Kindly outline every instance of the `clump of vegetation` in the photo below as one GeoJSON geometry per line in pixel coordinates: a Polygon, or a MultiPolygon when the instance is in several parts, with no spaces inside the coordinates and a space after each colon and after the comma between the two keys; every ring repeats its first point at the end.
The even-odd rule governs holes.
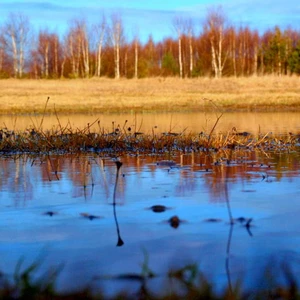
{"type": "Polygon", "coordinates": [[[73,153],[96,153],[100,155],[119,156],[123,154],[131,154],[135,155],[144,154],[167,154],[171,155],[177,153],[209,153],[216,152],[228,149],[233,150],[255,150],[279,152],[286,151],[291,151],[300,144],[300,136],[292,134],[277,136],[269,133],[254,135],[247,132],[237,132],[235,128],[228,132],[214,134],[215,125],[210,132],[189,133],[181,132],[166,132],[158,133],[154,131],[150,134],[145,134],[141,132],[133,131],[130,127],[126,127],[126,121],[122,128],[119,124],[110,132],[106,131],[100,127],[100,122],[97,120],[82,129],[73,129],[68,126],[63,127],[59,124],[55,129],[44,131],[40,125],[26,130],[22,132],[17,132],[4,128],[0,129],[0,152],[3,154],[20,154],[24,153],[39,154],[47,154],[56,153],[60,154],[73,153]],[[90,128],[98,122],[98,130],[92,132],[90,128]]]}
{"type": "MultiPolygon", "coordinates": [[[[229,274],[228,283],[228,287],[224,287],[223,291],[216,293],[214,286],[200,270],[196,264],[189,264],[179,268],[171,269],[164,275],[160,274],[159,277],[163,277],[168,281],[175,284],[169,285],[167,290],[157,290],[149,289],[148,284],[153,278],[157,278],[158,274],[154,273],[149,266],[149,257],[144,250],[144,261],[141,267],[141,273],[134,273],[122,274],[114,276],[102,276],[100,273],[95,280],[103,279],[108,280],[122,281],[123,280],[136,282],[139,288],[136,292],[122,291],[109,298],[112,299],[147,299],[151,300],[168,299],[230,299],[234,300],[241,299],[299,299],[300,295],[297,286],[295,277],[288,266],[282,263],[280,274],[272,272],[272,268],[267,267],[263,273],[259,288],[249,291],[242,291],[242,282],[231,283],[229,274]],[[284,278],[285,283],[279,283],[276,278],[280,275],[284,278]]],[[[23,258],[18,263],[15,271],[13,281],[9,281],[7,277],[1,273],[0,282],[0,299],[106,299],[105,295],[99,292],[97,293],[93,292],[88,288],[76,292],[64,293],[58,292],[55,288],[57,279],[61,270],[61,267],[46,273],[37,279],[37,272],[42,262],[39,259],[31,264],[26,268],[22,268],[23,258]]]]}
{"type": "Polygon", "coordinates": [[[60,267],[49,271],[37,278],[37,274],[38,270],[42,263],[42,259],[41,257],[27,267],[23,268],[24,259],[23,257],[18,261],[13,277],[13,283],[11,283],[5,275],[1,273],[0,282],[0,299],[35,299],[40,297],[45,298],[50,298],[55,295],[55,282],[62,268],[60,267]]]}
{"type": "MultiPolygon", "coordinates": [[[[264,151],[290,151],[294,147],[300,143],[300,135],[295,135],[291,133],[285,136],[275,136],[271,133],[254,135],[248,132],[238,132],[234,126],[231,131],[223,133],[215,134],[215,130],[219,121],[224,113],[216,114],[216,120],[211,129],[207,132],[186,133],[184,129],[182,132],[173,132],[171,128],[166,132],[159,133],[152,127],[152,133],[148,134],[139,131],[135,126],[134,130],[128,125],[126,120],[123,126],[117,125],[112,121],[113,129],[109,132],[101,127],[98,119],[91,123],[88,123],[86,127],[82,129],[77,128],[73,129],[69,125],[62,127],[56,111],[55,112],[58,121],[58,125],[50,130],[43,131],[43,123],[47,107],[50,97],[48,97],[44,106],[42,118],[40,124],[27,129],[23,131],[16,132],[5,127],[0,129],[0,152],[8,154],[15,154],[30,153],[34,154],[67,153],[85,153],[90,152],[114,156],[118,156],[124,154],[158,154],[189,153],[202,152],[209,153],[228,149],[233,150],[240,149],[249,150],[260,149],[264,151]]],[[[207,102],[216,111],[223,111],[213,100],[206,98],[202,98],[203,102],[207,102]]]]}

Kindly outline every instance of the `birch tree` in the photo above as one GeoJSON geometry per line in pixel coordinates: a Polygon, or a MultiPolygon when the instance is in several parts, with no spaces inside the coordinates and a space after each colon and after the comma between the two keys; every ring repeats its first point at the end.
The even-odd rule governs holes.
{"type": "Polygon", "coordinates": [[[232,27],[230,27],[228,33],[229,31],[229,57],[231,61],[232,67],[233,76],[236,77],[237,77],[237,66],[236,43],[237,37],[235,29],[232,27]]]}
{"type": "Polygon", "coordinates": [[[257,76],[258,74],[258,55],[259,39],[259,35],[257,31],[254,31],[252,39],[253,39],[253,66],[252,68],[253,76],[257,76]]]}
{"type": "Polygon", "coordinates": [[[60,64],[60,78],[64,78],[65,66],[67,59],[68,54],[68,50],[67,45],[68,47],[67,39],[63,44],[62,42],[61,51],[62,54],[60,55],[62,56],[60,64]]]}
{"type": "Polygon", "coordinates": [[[24,73],[26,52],[28,51],[29,39],[30,26],[29,19],[25,15],[21,14],[10,14],[7,21],[4,26],[4,40],[8,54],[11,57],[12,63],[13,74],[15,78],[19,77],[20,79],[24,73]]]}
{"type": "Polygon", "coordinates": [[[106,27],[106,20],[104,16],[103,15],[101,22],[97,25],[96,26],[94,32],[95,30],[96,40],[96,59],[95,76],[100,77],[101,75],[102,54],[102,50],[104,38],[106,27]]]}
{"type": "Polygon", "coordinates": [[[56,78],[58,77],[58,70],[59,54],[59,39],[57,35],[55,34],[53,34],[52,37],[53,44],[54,58],[54,62],[53,77],[56,78]]]}
{"type": "Polygon", "coordinates": [[[221,7],[213,8],[208,11],[204,25],[204,29],[207,33],[209,37],[209,41],[211,50],[211,59],[212,67],[214,74],[216,78],[221,78],[223,74],[223,70],[229,53],[228,49],[226,49],[225,44],[226,20],[225,15],[221,7]]]}
{"type": "Polygon", "coordinates": [[[84,70],[84,77],[89,77],[89,54],[90,56],[89,49],[89,40],[87,32],[87,27],[85,22],[84,22],[80,24],[82,25],[81,26],[79,30],[80,34],[81,46],[82,55],[84,70]]]}
{"type": "Polygon", "coordinates": [[[5,43],[3,38],[3,34],[1,30],[1,27],[0,29],[0,75],[3,71],[4,58],[5,48],[5,43]]]}
{"type": "Polygon", "coordinates": [[[42,76],[43,77],[48,78],[49,76],[49,52],[50,44],[49,33],[46,31],[40,31],[38,37],[38,41],[37,50],[35,51],[35,55],[33,55],[37,61],[35,63],[35,68],[37,68],[36,71],[39,69],[42,76]]]}
{"type": "Polygon", "coordinates": [[[139,53],[139,43],[138,34],[136,33],[134,37],[134,78],[138,79],[138,69],[139,53]]]}
{"type": "Polygon", "coordinates": [[[247,42],[248,38],[248,32],[247,28],[240,28],[238,36],[239,36],[239,40],[238,51],[239,60],[240,72],[241,76],[244,76],[245,74],[246,62],[247,58],[247,54],[249,46],[247,42]]]}
{"type": "Polygon", "coordinates": [[[186,30],[187,32],[189,47],[189,67],[190,77],[192,77],[193,76],[194,60],[193,40],[194,31],[193,27],[194,29],[193,23],[191,19],[190,18],[187,22],[186,30]]]}
{"type": "Polygon", "coordinates": [[[35,77],[39,74],[45,78],[58,78],[58,65],[61,54],[61,47],[58,36],[54,33],[50,33],[47,29],[40,31],[38,35],[35,49],[30,53],[32,53],[31,58],[31,65],[34,69],[35,77]]]}
{"type": "Polygon", "coordinates": [[[66,58],[68,57],[70,61],[71,68],[71,72],[72,76],[77,77],[78,77],[78,73],[79,71],[77,67],[77,63],[78,55],[76,58],[75,51],[75,34],[74,30],[70,30],[67,35],[65,39],[64,53],[64,57],[66,58]]]}
{"type": "Polygon", "coordinates": [[[89,77],[90,71],[90,48],[88,31],[87,24],[85,20],[76,19],[71,22],[70,28],[65,41],[66,44],[67,56],[69,58],[71,66],[71,76],[75,77],[81,76],[85,77],[89,77]]]}
{"type": "Polygon", "coordinates": [[[88,33],[87,24],[85,20],[75,20],[75,28],[77,44],[77,48],[78,54],[77,54],[81,59],[83,67],[83,76],[88,78],[89,76],[89,54],[90,56],[89,49],[89,38],[88,33]]]}
{"type": "Polygon", "coordinates": [[[173,21],[173,26],[177,34],[178,42],[178,54],[179,70],[179,74],[180,78],[183,78],[183,71],[182,52],[182,37],[184,29],[184,22],[182,18],[176,17],[173,21]]]}
{"type": "Polygon", "coordinates": [[[111,25],[109,29],[109,32],[110,40],[114,50],[114,68],[115,78],[118,79],[120,78],[120,49],[124,39],[123,33],[123,29],[122,18],[118,15],[115,14],[111,16],[111,25]]]}

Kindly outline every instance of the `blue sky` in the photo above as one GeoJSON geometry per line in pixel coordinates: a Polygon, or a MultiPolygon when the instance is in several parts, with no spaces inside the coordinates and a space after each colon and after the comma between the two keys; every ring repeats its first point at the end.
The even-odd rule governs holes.
{"type": "Polygon", "coordinates": [[[174,34],[172,23],[175,17],[189,18],[193,20],[196,32],[200,30],[204,18],[209,7],[221,5],[231,23],[236,26],[245,25],[249,25],[253,29],[257,29],[262,32],[277,25],[284,29],[289,26],[294,29],[300,30],[300,0],[229,0],[225,1],[207,0],[153,0],[149,1],[137,0],[49,0],[42,1],[36,0],[0,0],[0,23],[3,23],[11,12],[21,12],[29,17],[31,22],[36,29],[41,28],[48,28],[57,32],[64,33],[71,19],[84,17],[90,24],[95,24],[99,22],[103,14],[109,19],[112,14],[119,13],[123,20],[125,32],[129,40],[137,31],[141,40],[145,41],[151,33],[155,41],[161,40],[165,37],[173,36],[174,34]]]}

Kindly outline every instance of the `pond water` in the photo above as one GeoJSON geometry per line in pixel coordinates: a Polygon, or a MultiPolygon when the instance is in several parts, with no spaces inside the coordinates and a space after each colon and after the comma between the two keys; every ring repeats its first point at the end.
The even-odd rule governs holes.
{"type": "Polygon", "coordinates": [[[296,148],[292,153],[273,153],[233,151],[230,164],[223,160],[218,164],[216,156],[209,157],[202,154],[188,154],[172,157],[172,163],[159,156],[137,156],[126,155],[120,158],[122,165],[118,174],[115,160],[97,155],[29,156],[1,157],[0,231],[0,271],[11,279],[18,263],[23,256],[22,270],[38,260],[41,264],[35,275],[45,274],[50,269],[63,267],[57,279],[57,290],[62,291],[72,291],[88,287],[95,291],[101,290],[107,297],[124,290],[134,294],[141,288],[141,282],[129,274],[140,274],[145,264],[156,276],[147,280],[146,287],[154,293],[165,294],[170,290],[180,286],[176,279],[168,278],[167,272],[193,264],[204,274],[218,292],[239,281],[245,290],[263,288],[262,277],[266,267],[271,263],[277,279],[284,283],[285,277],[279,277],[282,261],[289,265],[295,278],[300,278],[300,223],[299,219],[300,163],[300,151],[296,148]],[[151,209],[154,205],[163,205],[167,210],[157,213],[151,209]],[[244,217],[246,222],[237,221],[230,227],[230,211],[234,219],[244,217]],[[175,216],[182,220],[178,225],[167,221],[175,216]]]}
{"type": "MultiPolygon", "coordinates": [[[[23,131],[30,128],[40,128],[44,130],[63,128],[81,129],[86,128],[88,123],[91,127],[91,130],[99,131],[99,129],[103,131],[110,131],[119,126],[121,130],[130,127],[136,131],[141,131],[147,134],[152,132],[153,129],[159,132],[163,132],[170,131],[179,133],[183,132],[187,133],[192,132],[210,131],[214,125],[220,113],[206,113],[202,112],[188,113],[161,113],[113,114],[97,114],[85,115],[81,114],[73,115],[44,115],[46,116],[36,115],[0,116],[0,127],[6,127],[11,130],[19,130],[23,131]]],[[[234,127],[241,131],[247,131],[256,134],[260,132],[286,133],[290,131],[295,132],[300,132],[300,112],[265,113],[261,112],[254,112],[248,113],[244,112],[238,113],[226,112],[221,117],[214,132],[231,130],[234,127]]]]}

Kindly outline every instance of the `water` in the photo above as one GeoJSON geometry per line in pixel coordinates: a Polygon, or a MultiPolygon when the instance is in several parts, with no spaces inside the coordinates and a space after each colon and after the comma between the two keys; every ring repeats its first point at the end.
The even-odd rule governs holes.
{"type": "MultiPolygon", "coordinates": [[[[165,158],[157,156],[143,156],[135,157],[128,155],[120,158],[123,164],[121,168],[115,195],[116,206],[113,205],[116,179],[116,166],[114,160],[93,155],[39,156],[1,157],[0,231],[0,270],[11,279],[19,258],[24,257],[22,269],[40,259],[41,265],[35,276],[42,274],[51,268],[63,267],[57,279],[57,290],[62,291],[73,291],[88,286],[95,291],[101,290],[108,296],[125,289],[133,294],[141,288],[140,281],[116,279],[118,275],[141,274],[143,262],[158,276],[147,281],[147,288],[156,293],[163,293],[169,288],[174,288],[176,280],[168,279],[168,272],[194,263],[219,292],[241,279],[244,290],[262,287],[261,276],[270,261],[275,271],[282,261],[289,263],[295,276],[299,278],[300,247],[299,196],[300,150],[291,153],[234,152],[231,164],[214,165],[214,159],[198,154],[188,154],[174,157],[174,164],[158,163],[165,158]],[[229,226],[228,200],[233,218],[252,218],[249,228],[237,221],[234,226],[229,226]],[[167,221],[173,216],[178,216],[182,221],[176,229],[167,221]],[[154,205],[163,205],[167,208],[164,212],[156,213],[149,209],[154,205]],[[117,226],[124,245],[117,248],[118,237],[117,226]]],[[[278,281],[285,279],[277,276],[278,281]]]]}
{"type": "MultiPolygon", "coordinates": [[[[102,115],[104,114],[88,115],[79,114],[75,115],[39,116],[34,115],[8,116],[0,116],[0,127],[6,127],[11,130],[19,130],[23,131],[32,128],[40,128],[46,131],[50,129],[72,128],[73,130],[86,128],[89,124],[92,130],[98,131],[101,130],[107,132],[118,126],[123,130],[129,127],[136,131],[141,131],[147,134],[154,130],[158,132],[165,132],[169,131],[176,132],[209,132],[214,125],[220,113],[163,113],[116,114],[102,115]]],[[[247,131],[256,134],[260,132],[266,133],[271,132],[275,133],[300,132],[300,112],[266,113],[257,112],[245,113],[237,113],[225,112],[220,119],[214,132],[225,132],[231,130],[234,126],[240,131],[247,131]]]]}

